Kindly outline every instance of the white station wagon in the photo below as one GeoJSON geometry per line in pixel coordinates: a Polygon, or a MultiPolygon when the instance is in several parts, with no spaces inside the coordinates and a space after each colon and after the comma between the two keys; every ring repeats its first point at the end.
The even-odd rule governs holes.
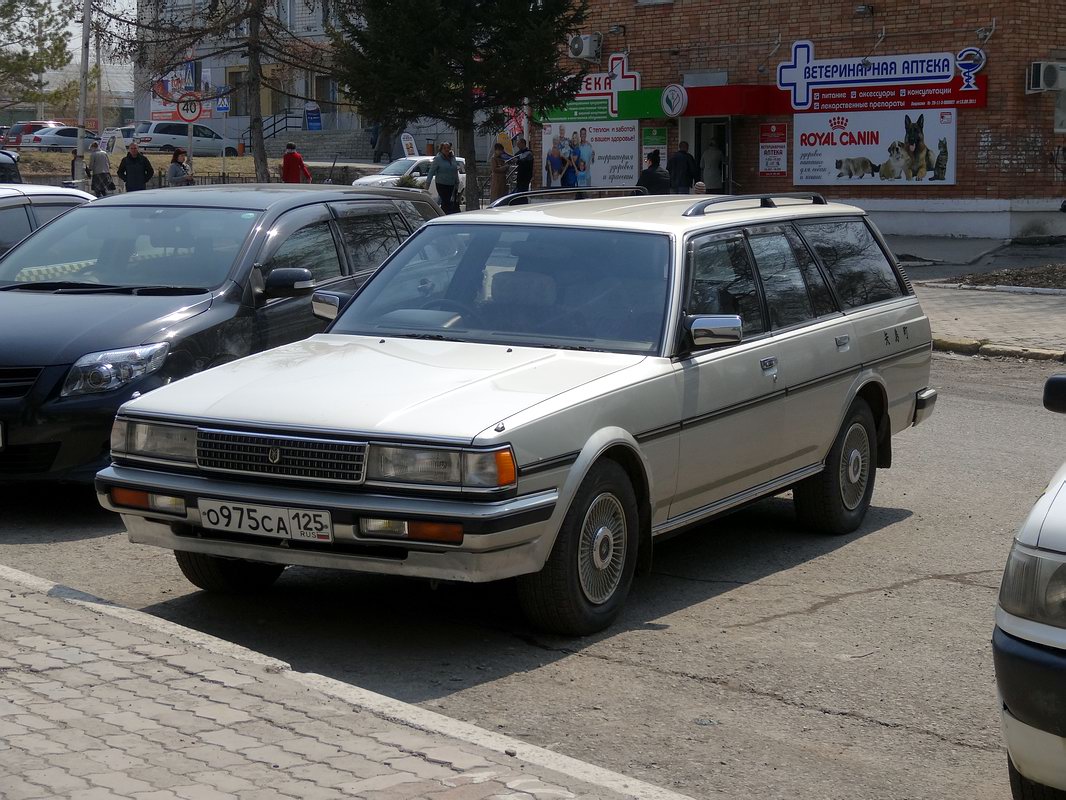
{"type": "Polygon", "coordinates": [[[400,247],[353,297],[318,291],[315,313],[335,319],[326,333],[200,373],[132,400],[121,407],[112,436],[113,465],[98,474],[97,493],[104,507],[122,513],[131,541],[173,549],[184,575],[206,591],[248,591],[268,587],[288,564],[475,582],[517,577],[522,607],[534,625],[565,634],[585,634],[604,628],[619,614],[636,571],[649,568],[654,541],[763,497],[792,490],[799,521],[826,533],[844,534],[859,527],[870,503],[876,469],[892,464],[891,436],[931,414],[937,393],[929,388],[930,324],[882,239],[862,211],[808,194],[741,197],[629,197],[512,205],[431,220],[400,247]]]}

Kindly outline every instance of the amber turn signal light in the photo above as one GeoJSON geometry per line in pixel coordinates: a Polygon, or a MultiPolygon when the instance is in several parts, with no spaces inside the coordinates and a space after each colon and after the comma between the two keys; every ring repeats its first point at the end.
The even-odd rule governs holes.
{"type": "Polygon", "coordinates": [[[119,506],[144,509],[150,509],[149,495],[148,492],[118,487],[112,487],[110,490],[110,496],[112,504],[119,506]]]}
{"type": "Polygon", "coordinates": [[[463,529],[461,524],[429,522],[409,521],[407,539],[414,540],[452,544],[460,544],[463,540],[463,529]]]}

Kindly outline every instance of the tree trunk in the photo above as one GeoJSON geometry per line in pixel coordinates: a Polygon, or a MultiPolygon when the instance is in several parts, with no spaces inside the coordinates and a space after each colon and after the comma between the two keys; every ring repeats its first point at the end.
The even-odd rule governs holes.
{"type": "Polygon", "coordinates": [[[264,138],[261,102],[261,85],[262,69],[260,47],[260,26],[265,4],[264,0],[254,0],[249,5],[248,66],[248,75],[247,84],[250,121],[249,134],[257,182],[268,182],[270,178],[264,138]]]}
{"type": "Polygon", "coordinates": [[[476,210],[480,208],[480,195],[478,178],[479,172],[476,157],[476,144],[474,122],[472,117],[464,122],[463,130],[459,131],[462,142],[462,155],[466,163],[466,185],[465,190],[466,210],[476,210]]]}

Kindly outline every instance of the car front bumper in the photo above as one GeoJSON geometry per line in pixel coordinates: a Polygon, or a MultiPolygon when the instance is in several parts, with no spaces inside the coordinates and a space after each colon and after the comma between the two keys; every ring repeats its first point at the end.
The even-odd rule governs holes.
{"type": "Polygon", "coordinates": [[[543,565],[542,539],[552,533],[550,521],[559,497],[555,489],[498,501],[485,502],[380,494],[263,483],[223,480],[198,474],[175,473],[114,464],[97,474],[96,489],[100,505],[122,515],[131,542],[254,561],[468,582],[487,582],[538,571],[543,565]],[[205,529],[201,525],[198,501],[203,498],[246,504],[330,511],[335,536],[333,543],[299,542],[205,529]],[[363,535],[358,522],[364,517],[460,523],[465,531],[462,543],[454,545],[363,535]],[[110,491],[113,486],[184,498],[187,512],[181,516],[118,506],[112,502],[110,491]]]}
{"type": "Polygon", "coordinates": [[[998,689],[1002,704],[1001,719],[1004,737],[1012,762],[1021,774],[1032,781],[1066,791],[1066,651],[1026,641],[1007,633],[997,626],[993,634],[993,655],[998,689]]]}

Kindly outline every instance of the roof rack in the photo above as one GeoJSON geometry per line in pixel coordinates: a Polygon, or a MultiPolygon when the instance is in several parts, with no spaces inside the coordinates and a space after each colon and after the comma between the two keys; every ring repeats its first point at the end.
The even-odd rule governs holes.
{"type": "Polygon", "coordinates": [[[632,187],[559,187],[511,193],[500,198],[490,204],[487,208],[497,208],[513,205],[523,199],[535,196],[569,195],[578,194],[607,193],[629,196],[638,195],[647,195],[646,187],[634,186],[632,187]]]}
{"type": "Polygon", "coordinates": [[[826,205],[827,201],[821,194],[808,192],[797,192],[793,193],[777,193],[716,196],[708,199],[699,201],[690,206],[682,215],[686,217],[699,216],[705,215],[709,207],[716,205],[746,200],[760,200],[760,208],[778,208],[775,199],[798,199],[809,200],[814,205],[826,205]]]}

